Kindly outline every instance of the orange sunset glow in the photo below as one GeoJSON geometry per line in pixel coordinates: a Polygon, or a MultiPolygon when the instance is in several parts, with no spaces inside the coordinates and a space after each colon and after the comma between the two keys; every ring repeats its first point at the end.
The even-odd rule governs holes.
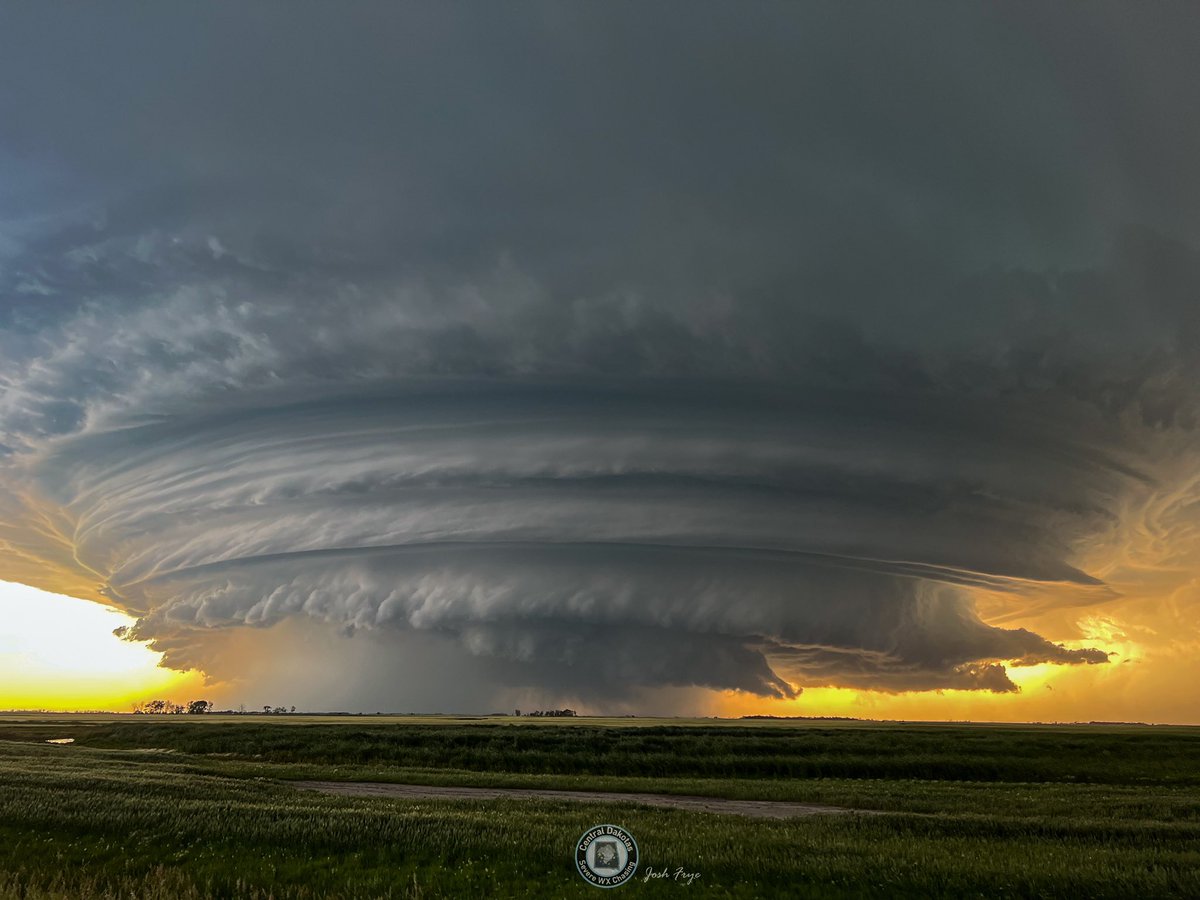
{"type": "MultiPolygon", "coordinates": [[[[1110,665],[1082,667],[1036,664],[1008,669],[1020,692],[1000,693],[958,690],[889,692],[809,685],[795,700],[767,700],[740,692],[722,692],[682,712],[729,717],[752,715],[821,717],[826,716],[882,720],[1023,722],[1138,721],[1186,724],[1198,721],[1192,697],[1172,690],[1174,684],[1200,679],[1196,658],[1200,643],[1177,634],[1163,639],[1153,628],[1135,620],[1137,605],[1130,605],[1125,621],[1115,618],[1121,609],[1083,616],[1074,623],[1080,637],[1067,646],[1100,642],[1113,653],[1110,665]]],[[[135,703],[158,696],[182,701],[199,696],[222,698],[234,704],[242,700],[237,685],[206,684],[201,671],[180,672],[161,666],[161,656],[140,643],[124,641],[112,634],[113,629],[134,620],[98,603],[50,594],[18,584],[0,584],[0,608],[5,626],[0,629],[0,709],[93,710],[128,712],[135,703]]],[[[253,653],[253,642],[241,642],[239,653],[253,653]]]]}
{"type": "Polygon", "coordinates": [[[202,690],[202,679],[195,673],[183,673],[159,667],[160,656],[140,644],[123,641],[112,634],[113,629],[131,621],[127,616],[89,601],[55,595],[16,584],[0,582],[0,615],[5,625],[0,626],[0,709],[93,710],[129,712],[133,703],[160,696],[185,697],[202,690]]]}

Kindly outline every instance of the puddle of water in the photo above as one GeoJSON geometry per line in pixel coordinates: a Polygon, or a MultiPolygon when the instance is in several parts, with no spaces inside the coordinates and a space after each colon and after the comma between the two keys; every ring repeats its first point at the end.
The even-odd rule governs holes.
{"type": "Polygon", "coordinates": [[[63,745],[68,744],[74,743],[75,739],[68,737],[64,738],[47,739],[46,743],[63,745]]]}

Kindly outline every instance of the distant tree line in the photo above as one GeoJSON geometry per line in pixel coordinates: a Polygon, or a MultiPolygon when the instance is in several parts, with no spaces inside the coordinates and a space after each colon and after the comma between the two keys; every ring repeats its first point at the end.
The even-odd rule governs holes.
{"type": "Polygon", "coordinates": [[[200,714],[208,712],[211,707],[211,702],[204,700],[192,700],[186,706],[169,700],[156,699],[154,700],[135,703],[133,709],[134,714],[200,714]]]}
{"type": "MultiPolygon", "coordinates": [[[[137,702],[133,706],[133,714],[169,715],[178,714],[203,714],[216,711],[212,703],[206,700],[193,700],[184,705],[168,700],[157,699],[137,702]]],[[[262,714],[293,714],[297,711],[294,705],[290,707],[264,705],[262,714]]],[[[221,710],[221,714],[246,714],[246,708],[242,707],[238,710],[221,710]]]]}
{"type": "MultiPolygon", "coordinates": [[[[574,717],[578,714],[572,709],[562,709],[560,710],[540,710],[523,714],[526,716],[533,717],[574,717]]],[[[522,716],[520,709],[515,711],[517,716],[522,716]]]]}

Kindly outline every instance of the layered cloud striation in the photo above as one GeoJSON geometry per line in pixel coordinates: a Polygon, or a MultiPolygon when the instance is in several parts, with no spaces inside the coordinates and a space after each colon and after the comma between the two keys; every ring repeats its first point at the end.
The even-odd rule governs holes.
{"type": "Polygon", "coordinates": [[[1169,619],[1172,638],[1194,643],[1197,470],[1200,137],[1184,85],[1196,81],[1195,22],[1164,8],[1133,17],[1109,9],[1005,14],[931,6],[861,18],[779,4],[693,14],[682,31],[670,4],[605,14],[530,4],[505,15],[351,4],[345,12],[292,11],[284,29],[263,10],[77,11],[69,29],[50,10],[10,9],[0,21],[0,577],[115,605],[137,618],[126,634],[219,681],[263,679],[298,702],[473,709],[521,696],[611,710],[671,688],[789,701],[807,688],[1015,693],[1014,668],[1045,665],[1113,670],[1115,644],[1087,636],[1076,621],[1143,602],[1142,632],[1169,619]]]}
{"type": "Polygon", "coordinates": [[[638,687],[693,686],[787,698],[809,684],[891,690],[968,689],[1014,691],[1004,665],[1104,663],[1105,648],[1068,649],[1025,629],[989,626],[975,612],[975,593],[1009,596],[1014,607],[1052,590],[1059,603],[1103,604],[1114,592],[1076,564],[1084,546],[1114,528],[1123,501],[1156,487],[1152,464],[1122,429],[1065,390],[955,389],[932,380],[918,389],[877,370],[846,387],[822,369],[749,378],[763,360],[729,350],[743,377],[629,372],[524,353],[518,362],[465,321],[411,333],[402,299],[375,300],[365,313],[393,326],[286,325],[252,311],[177,299],[122,315],[89,310],[39,338],[45,354],[8,375],[8,564],[27,580],[102,597],[139,617],[128,636],[153,642],[173,667],[206,669],[213,631],[271,627],[287,618],[308,617],[341,629],[437,634],[468,655],[499,661],[505,680],[580,696],[599,684],[609,696],[638,687]],[[435,353],[392,354],[388,348],[437,343],[469,330],[479,351],[466,371],[452,375],[435,353]],[[473,363],[491,353],[500,371],[483,377],[473,363]]]}

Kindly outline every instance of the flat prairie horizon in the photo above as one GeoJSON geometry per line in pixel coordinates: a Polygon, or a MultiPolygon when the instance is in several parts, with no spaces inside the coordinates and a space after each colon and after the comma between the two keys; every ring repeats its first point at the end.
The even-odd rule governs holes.
{"type": "Polygon", "coordinates": [[[807,726],[826,728],[901,726],[1050,730],[1077,729],[1083,731],[1130,730],[1159,730],[1200,731],[1200,725],[1172,723],[1100,721],[1076,722],[1018,722],[975,720],[900,720],[810,716],[764,716],[726,717],[603,715],[548,716],[516,715],[502,713],[469,715],[449,713],[373,713],[328,711],[284,713],[242,712],[209,712],[202,714],[141,714],[119,711],[0,710],[0,723],[41,725],[48,722],[63,721],[98,724],[129,719],[140,722],[174,724],[228,724],[232,723],[309,724],[453,725],[486,723],[527,726],[593,726],[626,728],[703,727],[803,728],[807,726]]]}

